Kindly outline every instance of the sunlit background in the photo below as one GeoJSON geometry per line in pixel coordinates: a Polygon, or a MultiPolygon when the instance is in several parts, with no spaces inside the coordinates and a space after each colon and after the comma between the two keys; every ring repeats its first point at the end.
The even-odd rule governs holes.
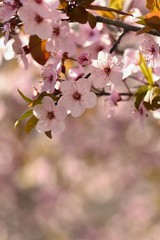
{"type": "Polygon", "coordinates": [[[131,113],[133,106],[130,102],[120,103],[115,112],[114,118],[107,119],[107,109],[104,109],[104,99],[99,99],[97,107],[91,110],[87,110],[83,116],[79,118],[68,117],[66,121],[66,129],[63,134],[50,139],[34,130],[28,135],[24,131],[24,121],[14,130],[14,124],[18,117],[26,110],[26,106],[18,93],[18,88],[24,91],[26,95],[30,96],[32,87],[36,87],[40,74],[35,64],[30,66],[29,70],[25,71],[19,59],[12,59],[11,43],[7,44],[8,51],[4,52],[3,39],[1,39],[0,65],[0,240],[136,240],[158,240],[160,235],[160,122],[150,117],[143,122],[131,113]]]}

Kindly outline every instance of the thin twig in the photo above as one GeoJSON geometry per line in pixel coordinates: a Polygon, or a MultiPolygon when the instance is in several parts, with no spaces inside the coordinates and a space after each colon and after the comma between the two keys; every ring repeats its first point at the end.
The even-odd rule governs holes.
{"type": "Polygon", "coordinates": [[[110,49],[109,53],[110,51],[110,55],[111,54],[115,51],[117,47],[120,43],[120,42],[123,37],[128,31],[129,30],[124,30],[120,36],[118,38],[111,49],[110,49]]]}
{"type": "Polygon", "coordinates": [[[94,10],[98,11],[96,10],[111,12],[115,12],[115,13],[124,15],[129,16],[134,16],[130,13],[124,12],[117,9],[112,8],[108,7],[101,6],[97,5],[88,5],[84,8],[94,10]]]}
{"type": "MultiPolygon", "coordinates": [[[[117,27],[125,29],[127,31],[137,32],[143,29],[143,27],[139,27],[127,24],[117,20],[114,20],[107,18],[99,16],[96,16],[96,21],[99,22],[106,24],[112,25],[117,27]]],[[[159,32],[155,30],[152,30],[146,33],[157,36],[160,36],[160,32],[159,32]]]]}
{"type": "MultiPolygon", "coordinates": [[[[109,96],[112,94],[110,92],[101,91],[94,93],[98,96],[109,96]]],[[[130,98],[130,97],[134,96],[134,94],[130,92],[126,93],[127,92],[122,92],[118,94],[121,96],[126,96],[130,98]]]]}

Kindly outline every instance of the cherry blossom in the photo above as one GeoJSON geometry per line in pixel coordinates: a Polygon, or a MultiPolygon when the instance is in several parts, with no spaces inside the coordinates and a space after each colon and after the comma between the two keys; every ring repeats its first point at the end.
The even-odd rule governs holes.
{"type": "Polygon", "coordinates": [[[0,20],[4,22],[8,21],[8,19],[9,21],[11,17],[15,14],[17,10],[17,6],[16,2],[11,0],[12,1],[3,1],[3,3],[0,7],[0,20]]]}
{"type": "Polygon", "coordinates": [[[26,33],[34,35],[35,34],[37,34],[40,38],[45,39],[46,39],[51,36],[52,32],[52,28],[51,19],[46,17],[45,19],[43,13],[42,15],[37,12],[36,9],[34,11],[31,7],[27,6],[24,6],[19,9],[19,14],[21,19],[24,23],[24,29],[26,33]],[[45,32],[44,30],[45,28],[45,32]]]}
{"type": "Polygon", "coordinates": [[[120,82],[122,79],[122,72],[119,70],[121,70],[119,66],[120,62],[116,56],[112,56],[111,54],[106,51],[100,51],[98,54],[98,59],[96,60],[92,60],[91,67],[89,68],[91,75],[89,79],[92,81],[93,85],[97,88],[102,88],[106,86],[107,84],[108,83],[113,82],[118,79],[119,79],[120,82]]]}
{"type": "Polygon", "coordinates": [[[42,104],[40,104],[36,105],[33,109],[33,113],[35,117],[39,120],[36,126],[37,131],[40,132],[46,132],[51,130],[52,135],[55,134],[62,133],[65,127],[63,120],[66,118],[67,114],[67,113],[62,105],[58,104],[59,105],[55,105],[53,99],[47,96],[45,96],[42,100],[42,104]]]}
{"type": "Polygon", "coordinates": [[[28,68],[28,60],[26,56],[25,52],[22,46],[22,43],[19,37],[15,36],[14,37],[14,43],[12,45],[14,51],[16,55],[20,55],[21,59],[23,62],[25,69],[26,71],[28,68]]]}
{"type": "Polygon", "coordinates": [[[52,33],[51,38],[49,38],[46,45],[46,49],[49,51],[54,51],[58,49],[64,50],[62,51],[68,50],[67,47],[68,39],[70,31],[69,24],[66,22],[62,22],[59,20],[55,21],[53,21],[52,26],[52,33]]]}
{"type": "Polygon", "coordinates": [[[135,75],[135,74],[139,73],[140,69],[138,64],[139,60],[139,52],[138,50],[134,50],[134,49],[129,48],[124,51],[123,60],[124,65],[122,71],[123,69],[123,79],[126,78],[131,75],[135,75]]]}
{"type": "Polygon", "coordinates": [[[108,118],[114,117],[113,116],[115,111],[115,107],[116,107],[118,102],[121,101],[121,97],[119,93],[114,90],[112,90],[111,94],[107,97],[106,97],[104,101],[105,103],[105,109],[107,112],[107,114],[108,118]]]}
{"type": "Polygon", "coordinates": [[[67,111],[71,111],[71,115],[74,117],[78,117],[78,116],[82,115],[85,110],[85,108],[91,108],[95,106],[96,104],[96,95],[92,92],[90,92],[91,85],[88,79],[82,78],[81,78],[77,81],[66,81],[61,84],[60,89],[62,93],[62,96],[59,101],[60,101],[67,111]]]}
{"type": "Polygon", "coordinates": [[[82,52],[82,54],[81,52],[77,59],[78,63],[82,65],[82,67],[83,67],[90,64],[91,62],[92,55],[86,52],[82,52]]]}
{"type": "Polygon", "coordinates": [[[43,83],[41,91],[43,92],[44,91],[51,93],[54,91],[55,87],[55,85],[57,77],[57,72],[55,68],[54,69],[54,64],[50,64],[52,63],[49,64],[44,68],[42,73],[43,83]]]}
{"type": "Polygon", "coordinates": [[[156,42],[153,37],[150,36],[146,36],[140,48],[144,56],[146,61],[149,66],[155,66],[159,57],[159,46],[156,42]]]}

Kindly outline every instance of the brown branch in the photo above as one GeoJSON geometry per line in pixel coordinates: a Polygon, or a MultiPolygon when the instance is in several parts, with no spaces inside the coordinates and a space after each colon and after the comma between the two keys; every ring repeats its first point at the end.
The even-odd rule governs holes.
{"type": "MultiPolygon", "coordinates": [[[[109,96],[112,94],[110,92],[100,91],[99,92],[95,92],[96,95],[99,96],[109,96]]],[[[126,93],[125,92],[122,92],[118,94],[123,97],[123,96],[126,97],[130,97],[134,96],[134,94],[130,92],[126,93]]]]}
{"type": "Polygon", "coordinates": [[[97,5],[88,5],[84,8],[92,10],[96,10],[97,12],[97,10],[110,12],[114,12],[118,14],[129,16],[134,16],[130,13],[127,13],[120,10],[108,7],[101,6],[97,5]]]}
{"type": "MultiPolygon", "coordinates": [[[[96,16],[96,21],[99,22],[106,24],[107,24],[118,27],[118,28],[122,28],[127,31],[137,32],[143,29],[143,27],[139,27],[127,24],[117,20],[114,20],[107,18],[99,16],[96,16]]],[[[146,33],[156,36],[160,36],[160,32],[159,32],[155,30],[152,30],[146,33]]]]}
{"type": "Polygon", "coordinates": [[[120,36],[118,38],[111,49],[110,49],[109,53],[110,51],[110,55],[111,54],[115,51],[117,47],[120,43],[120,42],[123,37],[128,31],[129,30],[124,30],[120,36]]]}

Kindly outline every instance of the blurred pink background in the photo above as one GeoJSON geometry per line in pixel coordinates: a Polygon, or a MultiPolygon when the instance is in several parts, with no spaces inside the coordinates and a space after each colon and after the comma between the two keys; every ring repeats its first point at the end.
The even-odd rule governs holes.
{"type": "Polygon", "coordinates": [[[144,122],[144,128],[141,127],[139,121],[132,116],[131,111],[132,106],[129,102],[121,103],[116,110],[115,116],[111,119],[107,119],[107,113],[104,109],[103,102],[100,98],[96,109],[89,110],[80,118],[67,118],[65,132],[60,136],[56,136],[51,140],[33,130],[29,135],[24,133],[24,121],[14,130],[14,124],[18,117],[26,110],[26,106],[21,99],[17,91],[18,87],[27,94],[31,95],[31,89],[36,83],[39,76],[36,66],[31,67],[26,73],[22,67],[17,67],[17,60],[2,60],[0,70],[0,179],[0,240],[107,240],[158,240],[160,235],[160,136],[160,122],[150,117],[144,122]]]}

